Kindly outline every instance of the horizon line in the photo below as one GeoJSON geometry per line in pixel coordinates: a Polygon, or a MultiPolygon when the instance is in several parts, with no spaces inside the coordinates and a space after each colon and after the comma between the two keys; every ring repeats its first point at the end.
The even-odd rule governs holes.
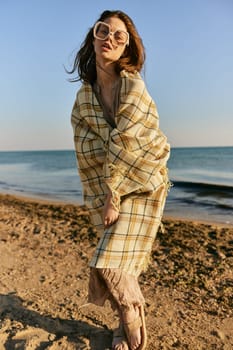
{"type": "MultiPolygon", "coordinates": [[[[64,149],[58,148],[49,148],[47,149],[20,149],[4,150],[0,150],[1,153],[6,152],[40,152],[57,151],[75,151],[75,148],[62,148],[64,149]]],[[[232,148],[233,146],[233,145],[224,145],[226,146],[220,145],[222,146],[216,145],[217,146],[210,145],[212,146],[171,146],[171,149],[178,149],[197,148],[232,148]]]]}

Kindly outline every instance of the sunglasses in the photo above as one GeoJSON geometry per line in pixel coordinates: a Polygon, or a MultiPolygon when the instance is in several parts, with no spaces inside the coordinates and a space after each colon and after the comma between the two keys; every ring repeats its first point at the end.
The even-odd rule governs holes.
{"type": "Polygon", "coordinates": [[[112,35],[115,42],[119,45],[129,45],[129,34],[127,31],[121,30],[119,29],[113,32],[112,32],[110,27],[107,23],[99,21],[99,22],[96,23],[93,30],[93,34],[96,39],[101,40],[105,40],[110,36],[108,35],[112,35]]]}

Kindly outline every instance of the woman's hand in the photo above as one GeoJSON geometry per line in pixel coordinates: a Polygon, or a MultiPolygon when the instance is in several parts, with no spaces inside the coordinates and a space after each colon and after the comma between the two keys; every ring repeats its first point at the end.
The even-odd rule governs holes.
{"type": "Polygon", "coordinates": [[[103,220],[105,228],[110,226],[116,222],[119,216],[119,213],[115,208],[111,202],[112,195],[110,191],[107,196],[103,211],[103,220]]]}

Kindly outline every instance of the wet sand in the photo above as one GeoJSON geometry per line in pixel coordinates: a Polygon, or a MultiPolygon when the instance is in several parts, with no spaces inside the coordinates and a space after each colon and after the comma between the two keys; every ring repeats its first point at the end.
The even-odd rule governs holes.
{"type": "MultiPolygon", "coordinates": [[[[87,304],[88,262],[95,248],[98,238],[94,229],[90,224],[88,212],[84,206],[44,202],[35,199],[21,198],[8,195],[0,195],[0,265],[1,269],[0,290],[0,350],[20,349],[33,350],[45,349],[56,350],[87,349],[98,350],[111,349],[112,329],[117,326],[117,317],[111,313],[109,305],[102,308],[87,304]]],[[[140,282],[146,301],[146,319],[148,331],[148,350],[160,350],[179,349],[201,350],[218,349],[229,350],[233,348],[233,227],[210,223],[164,218],[164,232],[159,232],[153,247],[151,263],[147,272],[141,275],[140,282]]]]}

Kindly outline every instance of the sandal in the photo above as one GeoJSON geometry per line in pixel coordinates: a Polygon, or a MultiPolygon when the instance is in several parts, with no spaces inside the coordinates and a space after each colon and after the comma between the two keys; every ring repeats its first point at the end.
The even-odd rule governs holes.
{"type": "Polygon", "coordinates": [[[134,321],[130,322],[125,322],[124,325],[124,329],[128,340],[129,342],[131,332],[139,328],[141,329],[141,343],[137,350],[145,350],[147,342],[147,334],[145,320],[144,309],[142,305],[141,305],[139,306],[138,307],[139,313],[139,317],[137,317],[134,321]]]}
{"type": "Polygon", "coordinates": [[[112,349],[114,350],[118,350],[118,345],[122,345],[124,346],[124,350],[129,350],[129,348],[125,334],[123,327],[120,325],[118,329],[113,330],[113,334],[112,349]],[[114,343],[115,341],[115,345],[114,343]]]}

